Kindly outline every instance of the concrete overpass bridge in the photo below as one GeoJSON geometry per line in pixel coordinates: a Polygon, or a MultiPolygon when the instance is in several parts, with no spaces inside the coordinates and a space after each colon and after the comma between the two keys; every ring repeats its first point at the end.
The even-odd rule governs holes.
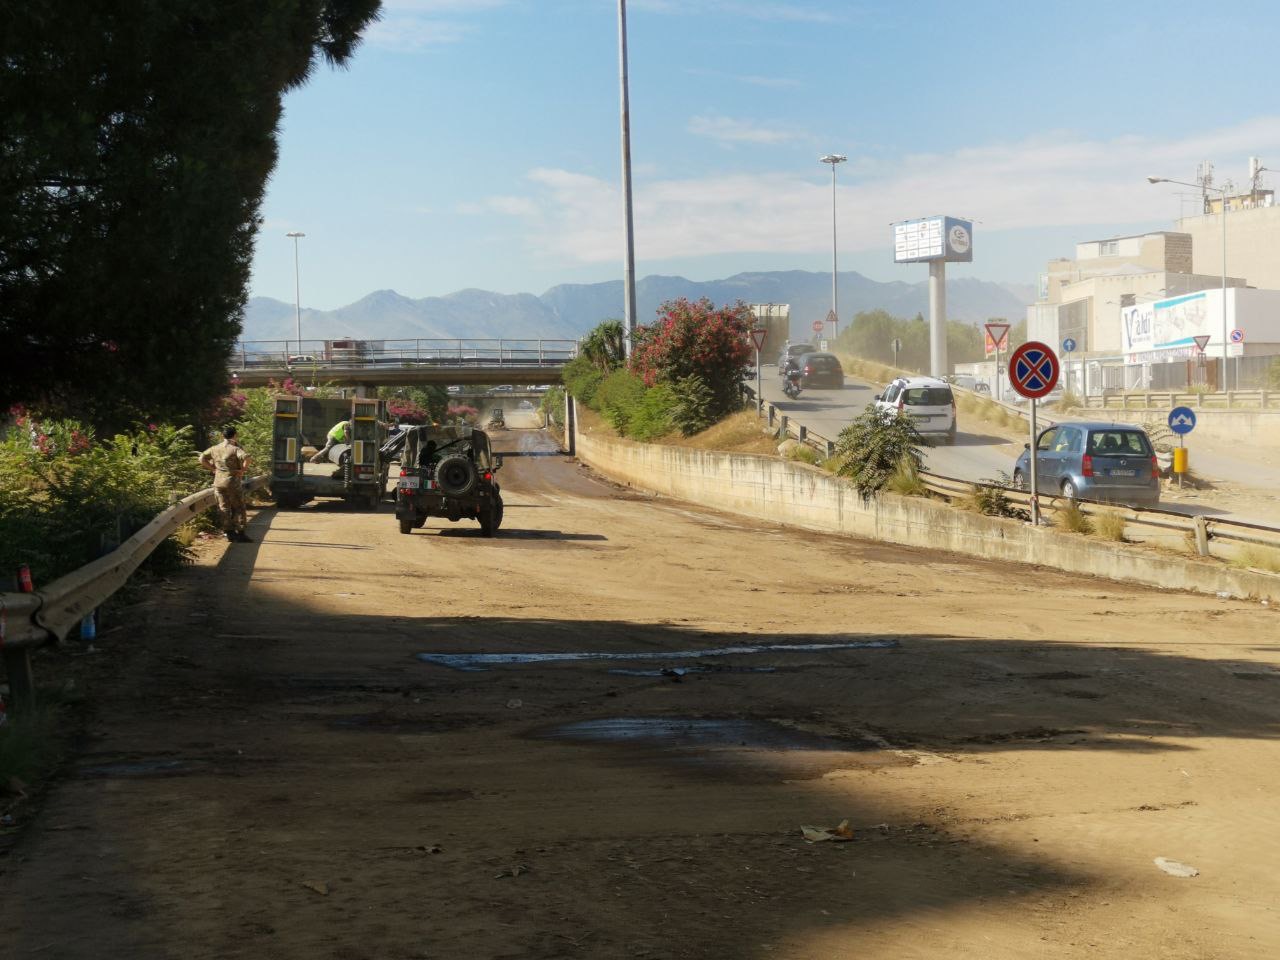
{"type": "Polygon", "coordinates": [[[291,377],[299,381],[358,387],[440,385],[541,385],[561,382],[563,366],[577,355],[578,342],[571,340],[453,340],[431,339],[401,340],[346,340],[316,341],[241,341],[231,359],[229,372],[234,383],[243,387],[263,386],[291,377]]]}

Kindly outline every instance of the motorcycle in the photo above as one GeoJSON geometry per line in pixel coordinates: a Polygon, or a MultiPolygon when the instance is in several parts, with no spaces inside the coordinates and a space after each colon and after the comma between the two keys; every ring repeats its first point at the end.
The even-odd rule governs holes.
{"type": "Polygon", "coordinates": [[[799,370],[788,372],[784,378],[782,390],[785,396],[793,400],[799,398],[801,391],[801,375],[799,370]]]}

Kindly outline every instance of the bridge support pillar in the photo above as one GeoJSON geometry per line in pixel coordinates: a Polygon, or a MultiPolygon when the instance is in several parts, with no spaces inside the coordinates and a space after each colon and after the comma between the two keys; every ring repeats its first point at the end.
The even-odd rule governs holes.
{"type": "Polygon", "coordinates": [[[564,441],[565,452],[572,457],[576,454],[575,434],[576,430],[576,414],[574,398],[566,391],[565,396],[564,441]]]}
{"type": "Polygon", "coordinates": [[[375,397],[377,393],[377,387],[369,384],[357,384],[354,389],[354,396],[358,398],[366,398],[375,397]]]}

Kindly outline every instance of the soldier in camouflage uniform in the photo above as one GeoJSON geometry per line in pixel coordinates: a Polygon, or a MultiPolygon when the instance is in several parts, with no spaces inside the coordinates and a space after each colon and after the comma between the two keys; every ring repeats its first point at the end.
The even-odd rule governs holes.
{"type": "Polygon", "coordinates": [[[203,452],[200,459],[200,465],[214,474],[214,489],[227,539],[233,542],[252,542],[244,531],[247,522],[242,479],[250,458],[236,439],[236,427],[228,427],[223,431],[224,441],[203,452]]]}

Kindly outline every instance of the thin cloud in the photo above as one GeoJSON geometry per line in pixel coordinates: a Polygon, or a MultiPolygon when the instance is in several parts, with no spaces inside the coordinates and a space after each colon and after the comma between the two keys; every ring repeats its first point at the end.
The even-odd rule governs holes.
{"type": "Polygon", "coordinates": [[[748,121],[721,116],[695,116],[687,123],[686,130],[696,135],[731,144],[738,143],[769,144],[790,142],[797,139],[799,135],[791,130],[764,126],[748,121]]]}
{"type": "Polygon", "coordinates": [[[797,89],[803,86],[800,81],[792,78],[760,75],[742,75],[702,68],[689,68],[685,71],[688,75],[717,78],[759,87],[778,89],[797,89]]]}
{"type": "MultiPolygon", "coordinates": [[[[842,250],[874,250],[888,247],[890,222],[944,212],[980,218],[983,232],[1023,228],[1174,220],[1180,210],[1176,188],[1148,186],[1147,174],[1188,178],[1200,159],[1215,157],[1220,178],[1235,174],[1242,181],[1247,156],[1280,154],[1280,117],[1268,117],[1179,139],[1157,139],[1132,136],[1111,140],[1091,140],[1060,134],[935,154],[850,163],[838,171],[837,201],[842,250]]],[[[794,171],[638,181],[634,191],[637,255],[646,260],[745,252],[808,253],[825,249],[830,237],[831,193],[829,175],[815,163],[794,171]]],[[[543,167],[528,174],[538,217],[523,208],[529,246],[579,264],[615,260],[622,244],[617,183],[573,171],[543,167]]],[[[977,239],[977,257],[981,258],[981,233],[977,239]]]]}
{"type": "Polygon", "coordinates": [[[419,52],[428,48],[461,42],[475,27],[455,18],[507,6],[508,0],[384,0],[383,7],[387,14],[384,18],[370,26],[366,34],[367,42],[374,46],[397,52],[419,52]],[[450,15],[446,19],[439,15],[450,15]]]}
{"type": "Polygon", "coordinates": [[[632,7],[647,12],[667,14],[720,14],[765,21],[824,23],[836,22],[840,18],[828,11],[820,9],[810,4],[779,2],[747,2],[743,0],[633,0],[632,7]]]}

